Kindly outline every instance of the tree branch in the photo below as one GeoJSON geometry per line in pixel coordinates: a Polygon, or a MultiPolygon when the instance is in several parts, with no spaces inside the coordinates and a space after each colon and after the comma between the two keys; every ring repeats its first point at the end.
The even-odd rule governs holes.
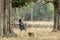
{"type": "Polygon", "coordinates": [[[43,6],[49,3],[54,3],[54,1],[48,1],[50,2],[46,1],[45,3],[40,5],[41,6],[43,6]]]}

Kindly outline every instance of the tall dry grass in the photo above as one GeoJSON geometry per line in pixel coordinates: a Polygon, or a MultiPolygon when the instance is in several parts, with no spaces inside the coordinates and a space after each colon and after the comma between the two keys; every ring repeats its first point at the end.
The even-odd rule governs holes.
{"type": "Polygon", "coordinates": [[[0,37],[0,40],[60,40],[60,32],[52,32],[53,28],[52,27],[54,26],[50,27],[49,28],[49,24],[52,25],[53,25],[53,22],[28,22],[28,26],[29,24],[33,25],[32,24],[36,26],[36,27],[33,27],[27,28],[27,31],[23,31],[25,30],[21,31],[20,32],[19,28],[13,28],[13,31],[19,36],[15,37],[7,38],[0,37]],[[33,38],[32,35],[30,38],[28,34],[30,32],[34,34],[33,38]],[[44,26],[42,27],[37,27],[37,26],[38,24],[44,26]],[[45,27],[46,24],[47,27],[45,27]]]}

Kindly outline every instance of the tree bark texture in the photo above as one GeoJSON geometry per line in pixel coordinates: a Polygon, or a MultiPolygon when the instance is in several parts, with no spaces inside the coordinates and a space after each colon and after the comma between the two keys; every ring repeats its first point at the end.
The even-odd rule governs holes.
{"type": "Polygon", "coordinates": [[[13,0],[0,0],[0,35],[3,36],[13,36],[14,34],[13,30],[12,32],[11,23],[11,19],[12,7],[12,3],[11,5],[12,1],[13,0]]]}
{"type": "Polygon", "coordinates": [[[60,0],[54,0],[54,30],[60,30],[60,0]]]}
{"type": "Polygon", "coordinates": [[[0,34],[2,37],[3,33],[3,19],[4,15],[3,17],[4,11],[4,1],[2,0],[0,0],[0,34]]]}

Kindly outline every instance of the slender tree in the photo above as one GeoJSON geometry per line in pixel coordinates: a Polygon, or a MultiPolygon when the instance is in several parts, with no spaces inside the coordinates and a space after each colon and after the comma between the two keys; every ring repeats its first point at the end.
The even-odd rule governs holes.
{"type": "Polygon", "coordinates": [[[4,15],[3,17],[4,11],[4,1],[2,0],[0,0],[0,34],[2,37],[3,33],[3,19],[4,15]]]}

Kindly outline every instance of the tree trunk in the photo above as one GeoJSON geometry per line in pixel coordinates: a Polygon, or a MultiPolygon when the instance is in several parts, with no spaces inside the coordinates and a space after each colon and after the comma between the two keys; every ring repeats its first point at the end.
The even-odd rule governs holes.
{"type": "Polygon", "coordinates": [[[33,21],[33,6],[31,9],[31,21],[33,21]]]}
{"type": "Polygon", "coordinates": [[[12,25],[11,27],[12,23],[11,25],[11,19],[12,7],[12,0],[5,0],[5,12],[4,19],[5,17],[4,21],[4,25],[5,23],[4,28],[4,32],[3,30],[4,36],[14,36],[14,32],[12,30],[12,25]]]}
{"type": "Polygon", "coordinates": [[[12,32],[11,23],[11,19],[12,7],[12,3],[11,5],[12,1],[10,0],[0,0],[0,35],[3,36],[8,36],[6,37],[10,36],[14,36],[15,35],[13,31],[12,32]]]}
{"type": "Polygon", "coordinates": [[[60,0],[54,0],[54,13],[55,11],[54,16],[54,30],[58,30],[59,32],[60,28],[60,0]]]}
{"type": "Polygon", "coordinates": [[[8,0],[5,0],[4,3],[5,4],[4,7],[5,7],[4,12],[4,30],[3,31],[4,35],[8,35],[8,29],[7,31],[8,24],[8,20],[9,14],[8,16],[9,12],[9,8],[8,4],[9,6],[8,0]]]}
{"type": "Polygon", "coordinates": [[[3,6],[4,8],[3,4],[4,6],[3,2],[4,4],[3,0],[0,0],[0,34],[2,37],[3,33],[3,19],[4,15],[3,17],[4,11],[4,9],[3,6]]]}

